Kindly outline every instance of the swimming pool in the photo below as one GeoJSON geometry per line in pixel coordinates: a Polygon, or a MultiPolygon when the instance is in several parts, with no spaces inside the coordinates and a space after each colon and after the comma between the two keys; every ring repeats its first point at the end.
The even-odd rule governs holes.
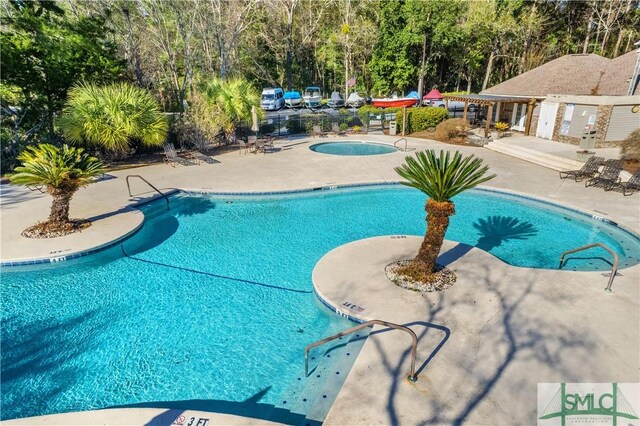
{"type": "MultiPolygon", "coordinates": [[[[125,256],[119,247],[83,259],[30,268],[4,268],[0,285],[2,346],[2,419],[117,406],[169,406],[193,407],[196,401],[209,401],[211,409],[249,401],[280,408],[303,373],[304,346],[352,325],[320,305],[312,291],[311,272],[318,259],[333,248],[358,239],[387,234],[423,234],[425,196],[415,190],[395,185],[268,196],[173,196],[170,212],[160,202],[145,207],[145,227],[123,243],[125,256]]],[[[619,251],[621,269],[640,263],[638,239],[617,227],[568,210],[504,194],[475,190],[455,197],[457,214],[453,217],[446,238],[475,245],[514,265],[555,269],[561,251],[599,240],[619,251]]],[[[573,255],[565,270],[609,270],[606,252],[598,249],[573,255]]]]}
{"type": "Polygon", "coordinates": [[[346,141],[342,142],[326,142],[312,145],[309,147],[312,151],[325,154],[348,156],[362,156],[386,154],[399,151],[394,147],[389,145],[376,143],[351,141],[346,141]]]}

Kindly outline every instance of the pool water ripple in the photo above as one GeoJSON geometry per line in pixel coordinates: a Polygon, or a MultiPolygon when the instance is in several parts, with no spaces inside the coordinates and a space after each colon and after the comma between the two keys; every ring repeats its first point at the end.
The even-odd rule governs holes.
{"type": "MultiPolygon", "coordinates": [[[[212,403],[254,401],[268,405],[281,404],[293,382],[303,375],[305,345],[352,325],[323,307],[312,292],[311,272],[319,259],[327,252],[347,242],[379,235],[424,234],[424,196],[417,191],[395,185],[280,196],[242,197],[173,196],[170,212],[157,202],[144,208],[146,220],[142,229],[123,244],[125,256],[119,246],[85,258],[46,266],[3,268],[0,286],[2,309],[2,419],[137,404],[201,400],[212,403]]],[[[482,191],[471,191],[455,198],[456,210],[445,238],[480,247],[512,265],[536,268],[556,268],[561,251],[598,241],[609,245],[621,255],[621,269],[638,263],[639,239],[614,226],[553,206],[482,191]]],[[[570,256],[566,270],[610,270],[607,253],[599,249],[570,256]]]]}

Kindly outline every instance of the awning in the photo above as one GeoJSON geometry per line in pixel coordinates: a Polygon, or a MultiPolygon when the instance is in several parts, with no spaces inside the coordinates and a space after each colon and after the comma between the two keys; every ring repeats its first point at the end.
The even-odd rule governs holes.
{"type": "Polygon", "coordinates": [[[443,99],[443,95],[436,89],[434,89],[424,96],[423,97],[424,100],[438,100],[443,99]]]}

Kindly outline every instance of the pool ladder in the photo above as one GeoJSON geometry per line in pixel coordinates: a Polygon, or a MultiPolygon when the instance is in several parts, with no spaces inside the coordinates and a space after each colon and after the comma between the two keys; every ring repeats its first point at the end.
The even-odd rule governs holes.
{"type": "Polygon", "coordinates": [[[328,342],[373,325],[379,325],[403,331],[409,334],[412,338],[411,361],[411,369],[408,378],[409,381],[413,382],[417,382],[417,375],[415,367],[417,352],[417,337],[414,331],[405,326],[381,320],[371,320],[348,329],[336,334],[315,342],[309,345],[305,349],[305,376],[308,376],[308,361],[309,351],[313,348],[328,342]]]}
{"type": "Polygon", "coordinates": [[[127,175],[126,177],[126,181],[129,194],[130,197],[134,197],[133,196],[131,192],[130,183],[129,179],[133,177],[139,178],[140,179],[152,188],[156,192],[165,199],[167,207],[167,209],[170,209],[170,204],[169,199],[166,194],[162,193],[161,191],[140,175],[127,175]]]}
{"type": "Polygon", "coordinates": [[[397,140],[396,140],[393,145],[398,149],[406,152],[408,148],[407,149],[408,142],[406,138],[401,138],[397,140]],[[397,144],[402,141],[404,141],[404,148],[399,147],[397,144]]]}
{"type": "Polygon", "coordinates": [[[610,276],[607,287],[604,290],[608,292],[612,292],[612,284],[615,277],[617,273],[619,262],[619,257],[617,253],[610,248],[605,245],[601,243],[595,243],[587,245],[563,252],[560,258],[559,270],[564,264],[565,255],[589,249],[595,247],[600,247],[606,250],[612,255],[614,260],[610,276]]]}

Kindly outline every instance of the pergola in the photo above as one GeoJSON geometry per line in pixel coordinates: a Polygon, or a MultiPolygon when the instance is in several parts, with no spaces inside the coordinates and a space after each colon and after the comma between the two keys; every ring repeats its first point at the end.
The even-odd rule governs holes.
{"type": "Polygon", "coordinates": [[[487,138],[489,134],[489,130],[491,123],[493,111],[493,106],[497,103],[516,103],[518,104],[527,103],[527,109],[525,131],[525,135],[529,135],[532,114],[535,107],[536,103],[541,101],[545,98],[540,98],[524,96],[503,96],[484,94],[472,94],[468,95],[460,95],[456,96],[448,95],[442,95],[445,101],[445,105],[448,111],[448,100],[464,102],[464,108],[463,119],[467,119],[468,104],[471,103],[482,106],[488,106],[487,116],[485,126],[484,137],[487,138]]]}

